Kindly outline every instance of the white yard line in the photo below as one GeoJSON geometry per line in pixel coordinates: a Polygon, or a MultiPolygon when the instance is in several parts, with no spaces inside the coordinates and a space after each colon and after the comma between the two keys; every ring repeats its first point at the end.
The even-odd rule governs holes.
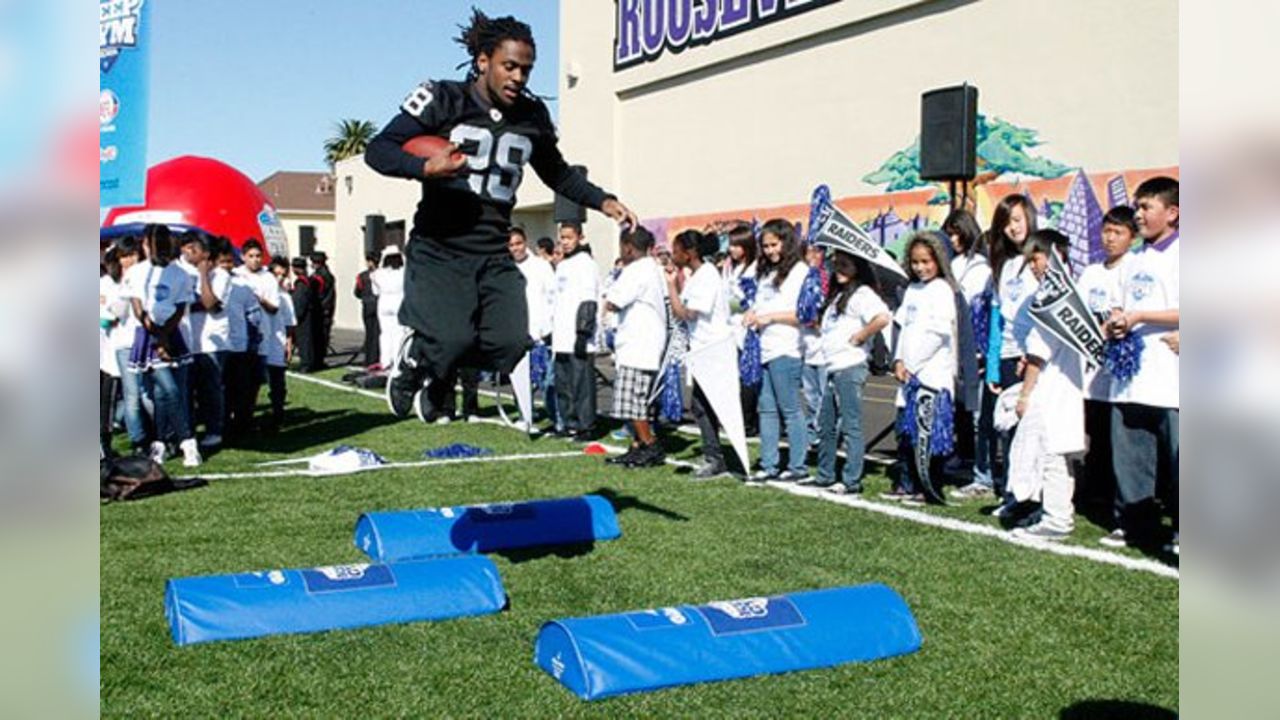
{"type": "MultiPolygon", "coordinates": [[[[770,482],[768,486],[800,496],[817,499],[942,529],[990,538],[1025,548],[1067,557],[1073,557],[1179,580],[1179,569],[1150,559],[1136,558],[1096,549],[1069,544],[1019,538],[998,527],[965,521],[910,509],[899,505],[873,502],[860,497],[834,495],[813,487],[800,487],[790,483],[770,482]]],[[[582,455],[576,452],[470,458],[395,464],[373,468],[418,467],[466,462],[536,459],[582,455]]],[[[321,379],[290,373],[290,377],[336,389],[383,399],[381,394],[321,379]]],[[[229,477],[267,477],[312,474],[307,471],[284,471],[279,473],[257,474],[230,474],[229,477]]],[[[483,418],[478,421],[523,432],[523,430],[496,419],[483,418]]],[[[675,467],[696,468],[697,463],[667,458],[666,463],[675,467]]],[[[599,443],[611,453],[623,452],[625,448],[599,443]]],[[[679,426],[681,433],[696,434],[696,428],[691,433],[688,426],[679,426]]],[[[222,479],[218,476],[202,476],[208,479],[222,479]]]]}
{"type": "MultiPolygon", "coordinates": [[[[335,472],[315,471],[305,468],[275,471],[208,474],[193,476],[208,480],[291,477],[330,477],[382,470],[413,468],[427,468],[439,466],[472,463],[489,463],[568,458],[585,456],[582,450],[556,452],[482,456],[463,458],[450,458],[418,461],[414,462],[397,462],[361,468],[355,470],[335,472]]],[[[304,457],[295,462],[306,462],[304,457]]]]}

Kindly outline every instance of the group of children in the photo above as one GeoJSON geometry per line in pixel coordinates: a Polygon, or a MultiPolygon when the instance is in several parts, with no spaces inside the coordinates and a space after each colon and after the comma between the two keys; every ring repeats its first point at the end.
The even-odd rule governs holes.
{"type": "Polygon", "coordinates": [[[112,455],[112,430],[122,421],[133,451],[161,462],[178,451],[185,467],[199,466],[205,453],[261,430],[271,434],[282,424],[286,397],[285,370],[291,351],[293,328],[323,311],[311,292],[305,259],[272,258],[268,265],[260,240],[247,239],[237,251],[227,239],[193,231],[171,233],[167,226],[152,224],[137,235],[120,235],[103,249],[100,279],[100,443],[103,456],[112,455]],[[263,382],[268,385],[271,411],[258,428],[254,422],[255,405],[263,382]],[[203,426],[203,435],[197,439],[197,427],[203,426]]]}
{"type": "MultiPolygon", "coordinates": [[[[804,247],[791,222],[771,219],[753,233],[744,223],[721,232],[684,231],[672,239],[672,261],[664,268],[653,256],[653,237],[642,227],[621,234],[621,271],[602,295],[603,312],[616,313],[613,417],[628,422],[633,447],[610,462],[642,467],[664,459],[654,434],[654,396],[669,317],[688,326],[690,351],[731,335],[739,351],[746,425],[757,415],[760,444],[759,469],[743,473],[747,483],[782,481],[823,487],[836,494],[861,493],[865,450],[861,416],[862,394],[879,348],[890,348],[886,370],[899,381],[899,470],[885,498],[910,503],[945,502],[941,487],[949,482],[951,499],[992,499],[995,514],[1024,537],[1057,541],[1072,534],[1077,503],[1101,505],[1114,530],[1101,541],[1108,546],[1136,545],[1177,551],[1178,379],[1178,183],[1158,176],[1137,187],[1133,208],[1118,205],[1105,214],[1102,229],[1104,258],[1083,268],[1071,266],[1067,236],[1038,226],[1035,204],[1019,193],[1001,199],[985,233],[968,210],[953,211],[938,231],[918,232],[906,242],[902,265],[909,281],[896,287],[865,260],[845,252],[804,247]],[[1045,276],[1058,263],[1069,272],[1109,346],[1128,343],[1131,360],[1121,369],[1084,354],[1033,315],[1045,276]],[[837,449],[842,443],[846,462],[837,476],[837,449]],[[808,452],[817,449],[816,474],[810,475],[808,452]]],[[[703,438],[703,463],[695,475],[708,478],[727,471],[715,413],[695,380],[690,408],[703,438]]],[[[595,308],[586,284],[557,315],[590,355],[595,352],[595,308]]],[[[558,360],[574,349],[562,339],[555,349],[558,360]]],[[[561,288],[573,282],[557,267],[561,288]]]]}

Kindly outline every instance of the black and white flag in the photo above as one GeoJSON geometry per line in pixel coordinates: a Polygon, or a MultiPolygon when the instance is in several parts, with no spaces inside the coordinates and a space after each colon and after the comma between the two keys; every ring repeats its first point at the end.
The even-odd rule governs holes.
{"type": "Polygon", "coordinates": [[[1092,313],[1066,267],[1056,252],[1049,252],[1049,266],[1030,304],[1029,311],[1033,320],[1076,352],[1088,363],[1095,367],[1101,367],[1105,344],[1105,338],[1096,316],[1092,313]]]}
{"type": "Polygon", "coordinates": [[[807,239],[808,243],[843,251],[866,260],[874,265],[891,271],[904,279],[908,278],[902,266],[859,225],[842,212],[831,200],[829,188],[825,185],[820,185],[813,191],[807,239]]]}

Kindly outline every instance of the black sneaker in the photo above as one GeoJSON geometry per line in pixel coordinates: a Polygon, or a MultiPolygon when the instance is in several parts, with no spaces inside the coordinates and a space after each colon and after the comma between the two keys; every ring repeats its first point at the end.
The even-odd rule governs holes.
{"type": "Polygon", "coordinates": [[[402,340],[392,367],[387,376],[385,395],[389,409],[396,417],[405,418],[418,405],[417,396],[428,380],[424,363],[423,341],[419,335],[411,332],[402,340]]]}
{"type": "Polygon", "coordinates": [[[643,468],[659,466],[665,464],[665,454],[660,445],[654,444],[640,447],[635,456],[630,462],[626,463],[625,467],[632,468],[643,468]]]}
{"type": "Polygon", "coordinates": [[[637,455],[641,449],[641,446],[632,446],[624,453],[606,458],[604,463],[614,465],[628,465],[637,455]]]}
{"type": "Polygon", "coordinates": [[[591,430],[580,430],[573,433],[571,438],[576,442],[591,442],[595,440],[595,433],[591,430]]]}
{"type": "Polygon", "coordinates": [[[431,394],[428,387],[420,387],[413,397],[412,406],[419,419],[426,424],[434,424],[443,419],[448,420],[448,415],[437,410],[431,398],[431,394]]]}

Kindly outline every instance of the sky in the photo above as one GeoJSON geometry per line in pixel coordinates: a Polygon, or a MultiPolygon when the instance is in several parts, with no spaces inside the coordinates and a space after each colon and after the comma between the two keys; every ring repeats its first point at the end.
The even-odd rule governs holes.
{"type": "Polygon", "coordinates": [[[322,143],[334,133],[334,124],[343,117],[370,120],[380,127],[393,117],[405,96],[423,79],[462,79],[466,70],[454,68],[468,58],[462,47],[451,41],[474,5],[490,16],[514,15],[532,27],[539,57],[529,87],[541,96],[555,96],[558,61],[558,0],[216,0],[153,0],[148,166],[188,153],[215,158],[232,165],[257,182],[278,170],[326,171],[322,143]]]}

